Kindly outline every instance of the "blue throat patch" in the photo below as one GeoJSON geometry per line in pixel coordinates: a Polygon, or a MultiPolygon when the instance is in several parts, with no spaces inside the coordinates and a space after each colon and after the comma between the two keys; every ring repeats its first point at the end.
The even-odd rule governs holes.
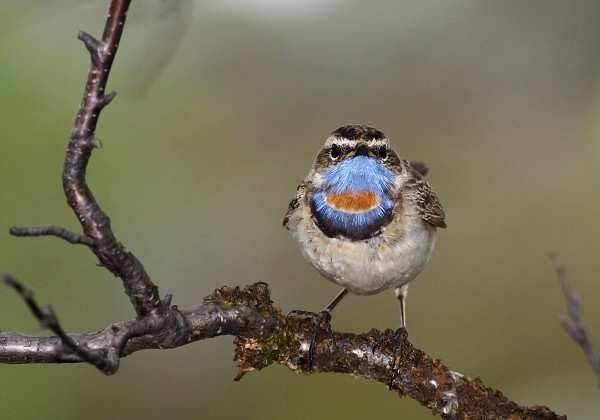
{"type": "Polygon", "coordinates": [[[315,192],[311,201],[312,212],[320,229],[329,237],[343,236],[355,240],[363,240],[372,237],[384,226],[391,221],[394,201],[389,194],[389,190],[395,179],[395,174],[390,170],[386,168],[375,159],[364,156],[359,156],[343,161],[325,171],[326,185],[324,189],[315,192]],[[335,208],[327,198],[337,195],[351,195],[362,194],[373,198],[373,206],[363,209],[351,209],[335,208]]]}

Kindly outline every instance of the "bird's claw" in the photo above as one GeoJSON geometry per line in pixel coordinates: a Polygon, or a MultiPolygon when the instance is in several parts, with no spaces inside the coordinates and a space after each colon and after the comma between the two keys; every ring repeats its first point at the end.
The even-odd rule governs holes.
{"type": "Polygon", "coordinates": [[[312,370],[313,366],[318,336],[323,326],[327,331],[331,331],[331,327],[330,323],[332,318],[330,310],[323,310],[318,313],[318,315],[314,320],[314,329],[309,346],[308,355],[308,359],[307,364],[308,370],[312,370]]]}
{"type": "Polygon", "coordinates": [[[330,323],[332,318],[331,312],[329,310],[323,309],[325,310],[320,311],[318,315],[319,315],[319,319],[320,323],[326,323],[328,327],[330,323]]]}

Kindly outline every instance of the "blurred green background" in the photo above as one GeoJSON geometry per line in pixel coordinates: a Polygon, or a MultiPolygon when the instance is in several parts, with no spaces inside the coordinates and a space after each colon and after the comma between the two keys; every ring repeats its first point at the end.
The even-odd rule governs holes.
{"type": "MultiPolygon", "coordinates": [[[[449,228],[442,232],[432,262],[411,289],[407,310],[412,342],[466,375],[477,376],[523,404],[546,404],[576,420],[598,418],[599,389],[581,351],[566,338],[557,321],[565,306],[547,255],[553,251],[569,266],[572,284],[583,296],[586,321],[600,346],[599,257],[600,78],[600,3],[596,1],[458,1],[260,0],[182,1],[134,0],[109,86],[120,94],[102,116],[97,133],[105,147],[94,153],[89,172],[90,185],[113,221],[115,232],[142,260],[163,293],[172,293],[180,307],[196,303],[218,286],[268,281],[275,299],[284,309],[320,309],[337,290],[306,263],[280,222],[288,202],[328,133],[344,123],[364,122],[384,130],[403,157],[429,162],[432,181],[447,211],[449,228]]],[[[60,173],[65,146],[81,95],[89,57],[74,36],[79,28],[97,34],[102,30],[107,0],[4,0],[0,5],[0,201],[0,271],[11,272],[35,290],[40,301],[53,304],[68,331],[96,330],[133,314],[119,282],[97,266],[89,251],[52,239],[15,239],[7,234],[10,225],[54,223],[79,228],[62,195],[60,173]]],[[[2,419],[297,419],[432,418],[428,412],[409,399],[401,399],[378,384],[342,375],[299,376],[275,366],[236,383],[231,338],[219,338],[168,351],[146,351],[124,360],[119,374],[106,378],[87,365],[0,366],[2,419]]],[[[390,292],[371,297],[351,297],[336,311],[333,324],[337,330],[354,331],[398,326],[398,307],[390,292]]],[[[0,289],[1,328],[45,335],[12,291],[0,289]]]]}

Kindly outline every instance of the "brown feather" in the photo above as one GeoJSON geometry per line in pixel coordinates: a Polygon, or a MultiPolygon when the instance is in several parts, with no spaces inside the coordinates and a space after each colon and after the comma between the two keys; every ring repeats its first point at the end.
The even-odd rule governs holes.
{"type": "Polygon", "coordinates": [[[445,213],[437,195],[432,189],[428,182],[423,178],[415,179],[411,182],[406,184],[408,198],[409,198],[413,201],[422,220],[431,225],[440,228],[446,228],[445,213]]]}
{"type": "Polygon", "coordinates": [[[294,212],[300,205],[301,201],[304,196],[305,188],[305,183],[303,182],[298,185],[295,198],[290,201],[285,215],[282,223],[284,227],[288,228],[288,224],[291,217],[294,212]]]}

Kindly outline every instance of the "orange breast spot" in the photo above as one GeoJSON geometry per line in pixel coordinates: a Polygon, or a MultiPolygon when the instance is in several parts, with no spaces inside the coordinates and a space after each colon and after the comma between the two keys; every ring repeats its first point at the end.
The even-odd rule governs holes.
{"type": "Polygon", "coordinates": [[[369,191],[362,191],[358,193],[347,192],[338,194],[331,193],[326,195],[326,201],[328,205],[337,210],[353,213],[361,213],[373,209],[379,204],[380,200],[377,195],[369,191]]]}

